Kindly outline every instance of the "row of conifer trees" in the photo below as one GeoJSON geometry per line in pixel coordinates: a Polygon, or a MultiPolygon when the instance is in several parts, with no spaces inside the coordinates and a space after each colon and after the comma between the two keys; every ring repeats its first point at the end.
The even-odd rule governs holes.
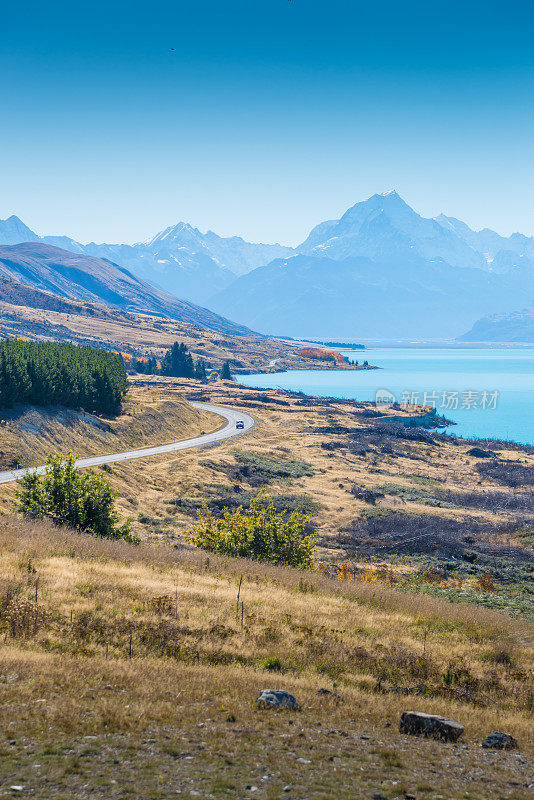
{"type": "Polygon", "coordinates": [[[45,406],[58,404],[74,408],[82,407],[86,411],[112,414],[117,412],[128,387],[126,371],[121,356],[117,353],[66,343],[44,342],[32,342],[21,340],[0,340],[0,408],[8,408],[18,403],[45,406]]]}

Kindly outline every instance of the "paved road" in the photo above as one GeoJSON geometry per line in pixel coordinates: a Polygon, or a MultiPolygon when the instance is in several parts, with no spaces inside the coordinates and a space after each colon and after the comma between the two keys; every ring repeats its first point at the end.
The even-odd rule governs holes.
{"type": "MultiPolygon", "coordinates": [[[[88,467],[124,461],[203,446],[209,444],[216,443],[225,439],[243,434],[254,425],[254,420],[249,414],[231,409],[206,403],[193,402],[190,404],[196,408],[208,411],[218,415],[226,419],[228,423],[225,427],[214,432],[202,435],[197,437],[159,446],[94,457],[80,459],[75,462],[78,467],[88,467]],[[236,420],[243,420],[245,429],[236,429],[236,420]]],[[[34,472],[41,475],[46,472],[47,466],[0,472],[0,484],[15,481],[28,472],[34,472]]]]}

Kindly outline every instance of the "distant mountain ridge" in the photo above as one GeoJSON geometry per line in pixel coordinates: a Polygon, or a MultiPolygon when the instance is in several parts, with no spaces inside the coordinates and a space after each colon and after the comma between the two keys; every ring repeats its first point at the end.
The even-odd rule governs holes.
{"type": "Polygon", "coordinates": [[[134,244],[98,244],[93,242],[85,245],[67,236],[38,236],[15,215],[0,221],[0,244],[18,244],[26,242],[41,242],[77,253],[99,258],[106,258],[128,269],[138,276],[170,293],[202,304],[213,294],[230,284],[237,277],[276,258],[291,254],[293,249],[276,244],[255,244],[247,242],[239,237],[220,237],[212,231],[202,234],[199,230],[184,222],[168,227],[147,241],[134,244]]]}
{"type": "Polygon", "coordinates": [[[507,314],[498,314],[486,316],[476,322],[470,331],[458,337],[458,341],[469,342],[517,343],[534,343],[534,306],[525,309],[507,314]]]}
{"type": "Polygon", "coordinates": [[[465,225],[449,218],[427,219],[419,215],[393,190],[356,204],[338,219],[322,223],[314,229],[292,257],[276,260],[241,277],[210,300],[210,306],[265,333],[296,336],[368,338],[454,338],[470,327],[475,319],[485,314],[511,312],[527,299],[534,302],[534,263],[530,254],[534,239],[517,235],[508,238],[482,231],[480,236],[465,225]]]}
{"type": "Polygon", "coordinates": [[[185,222],[169,226],[142,244],[81,244],[68,237],[38,236],[15,216],[0,222],[0,243],[20,239],[52,245],[82,255],[110,260],[151,285],[209,307],[264,333],[320,337],[453,338],[463,334],[476,320],[489,314],[511,313],[534,302],[534,238],[515,233],[507,238],[487,228],[477,232],[458,219],[442,214],[433,219],[420,216],[393,189],[353,205],[339,218],[318,224],[296,249],[276,244],[252,244],[239,237],[220,237],[212,231],[204,233],[185,222]]]}
{"type": "MultiPolygon", "coordinates": [[[[0,276],[2,280],[1,293],[7,299],[16,295],[15,287],[9,284],[21,284],[36,293],[30,303],[42,308],[43,293],[48,293],[55,298],[64,298],[102,304],[123,310],[150,314],[192,323],[225,333],[243,334],[251,331],[204,308],[172,296],[151,285],[109,260],[72,252],[39,241],[0,246],[0,276]]],[[[19,293],[20,298],[24,299],[24,293],[19,293]]]]}

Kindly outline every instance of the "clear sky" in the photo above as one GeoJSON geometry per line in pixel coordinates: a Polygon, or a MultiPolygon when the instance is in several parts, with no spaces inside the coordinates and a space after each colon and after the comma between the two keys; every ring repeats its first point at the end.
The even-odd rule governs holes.
{"type": "Polygon", "coordinates": [[[393,187],[419,212],[431,217],[443,211],[475,226],[534,234],[534,8],[532,3],[452,0],[442,3],[417,0],[193,0],[20,0],[3,4],[0,19],[0,218],[15,213],[40,234],[68,234],[82,241],[138,241],[181,219],[223,235],[239,234],[250,240],[297,244],[317,222],[339,216],[350,204],[393,187]]]}

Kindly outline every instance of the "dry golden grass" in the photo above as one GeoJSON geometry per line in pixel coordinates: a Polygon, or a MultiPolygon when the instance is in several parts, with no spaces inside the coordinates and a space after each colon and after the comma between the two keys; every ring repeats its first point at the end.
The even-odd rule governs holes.
{"type": "MultiPolygon", "coordinates": [[[[121,513],[135,520],[136,533],[144,538],[179,541],[194,522],[194,516],[184,514],[175,500],[202,500],[209,485],[232,486],[232,482],[224,473],[198,463],[207,460],[217,463],[233,463],[236,448],[278,459],[296,459],[311,464],[314,473],[285,484],[275,481],[268,489],[274,494],[306,495],[321,505],[315,517],[322,544],[321,557],[343,558],[344,551],[339,546],[339,532],[371,507],[351,493],[352,486],[374,490],[388,483],[421,489],[421,478],[433,480],[437,489],[484,492],[497,490],[514,496],[518,491],[500,486],[476,472],[477,459],[467,454],[470,444],[442,444],[437,449],[415,441],[408,446],[414,458],[391,458],[372,446],[364,456],[342,449],[330,451],[321,448],[324,442],[343,442],[343,436],[315,431],[324,426],[342,425],[356,429],[369,424],[366,419],[354,415],[354,407],[340,400],[326,407],[300,406],[296,400],[275,391],[260,392],[261,397],[282,398],[287,406],[257,400],[258,393],[237,384],[220,382],[204,386],[195,381],[145,376],[133,380],[125,415],[110,422],[111,430],[104,432],[78,419],[74,412],[62,412],[66,424],[35,410],[27,418],[34,430],[21,419],[0,428],[0,451],[5,465],[16,458],[27,463],[42,462],[48,451],[72,448],[78,455],[91,455],[173,440],[213,429],[220,424],[219,418],[193,411],[185,399],[193,394],[207,401],[244,409],[255,417],[257,424],[245,437],[204,450],[185,451],[112,465],[109,479],[118,495],[121,513]]],[[[484,509],[432,507],[413,500],[403,502],[388,494],[376,505],[379,510],[423,514],[440,518],[463,518],[496,525],[515,519],[517,515],[484,509]]],[[[8,510],[14,488],[0,486],[0,509],[8,510]]],[[[534,456],[520,453],[523,463],[534,465],[534,456]]],[[[501,544],[517,544],[508,534],[502,536],[501,544]]],[[[503,451],[502,458],[516,459],[518,453],[503,451]]]]}
{"type": "Polygon", "coordinates": [[[44,462],[48,453],[62,451],[70,447],[78,456],[100,455],[140,447],[167,443],[175,440],[198,436],[202,431],[211,432],[221,426],[223,421],[211,414],[195,409],[183,399],[179,399],[170,391],[161,390],[155,391],[133,386],[129,391],[121,414],[115,419],[58,407],[49,408],[17,407],[12,410],[3,410],[0,431],[0,470],[12,467],[15,461],[25,466],[34,466],[44,462]]]}
{"type": "Polygon", "coordinates": [[[302,345],[271,338],[222,334],[192,324],[140,314],[135,314],[87,304],[93,310],[91,314],[83,314],[78,310],[85,304],[73,302],[73,313],[31,308],[0,301],[0,337],[24,336],[30,338],[42,338],[99,345],[106,344],[112,348],[141,355],[154,355],[159,358],[177,340],[184,342],[195,358],[205,358],[214,369],[219,369],[226,360],[230,361],[235,371],[275,371],[284,368],[329,369],[331,365],[299,357],[297,351],[302,345]],[[276,361],[275,367],[268,367],[271,361],[276,361]]]}
{"type": "Polygon", "coordinates": [[[166,798],[176,794],[222,798],[248,796],[246,785],[257,786],[256,798],[278,798],[284,785],[292,785],[292,797],[346,799],[380,793],[389,799],[409,793],[419,797],[527,798],[531,767],[526,758],[532,751],[532,626],[490,612],[422,597],[411,597],[384,587],[335,582],[315,573],[305,573],[169,547],[107,541],[14,517],[0,519],[1,642],[0,659],[0,774],[9,785],[22,785],[36,797],[105,797],[166,798]],[[410,708],[452,716],[467,726],[458,746],[422,741],[397,733],[400,712],[410,708]],[[299,714],[256,712],[253,699],[267,686],[292,690],[304,707],[299,714]],[[522,754],[482,751],[480,740],[493,729],[509,731],[520,740],[522,754]],[[443,674],[450,665],[462,666],[473,687],[444,685],[443,674]],[[398,692],[425,683],[433,694],[404,696],[398,692]],[[316,694],[321,686],[341,692],[344,702],[316,694]],[[240,576],[244,613],[236,615],[236,597],[240,576]],[[265,671],[266,659],[279,659],[282,672],[265,671]]]}

